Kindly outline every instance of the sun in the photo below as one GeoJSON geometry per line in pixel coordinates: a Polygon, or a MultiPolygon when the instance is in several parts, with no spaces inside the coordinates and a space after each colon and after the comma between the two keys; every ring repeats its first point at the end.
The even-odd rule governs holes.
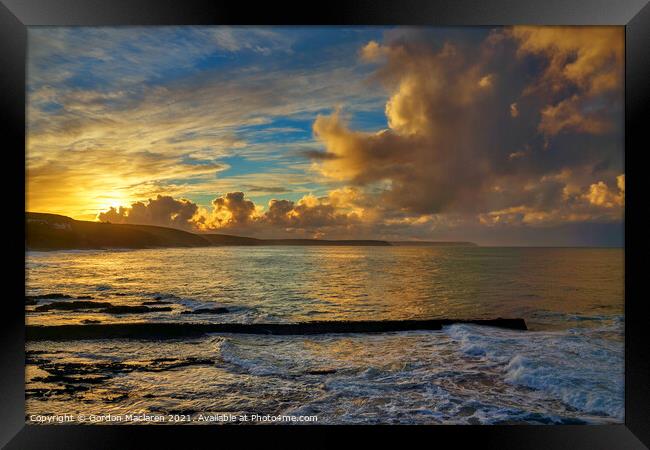
{"type": "Polygon", "coordinates": [[[129,198],[121,192],[117,191],[112,191],[103,193],[94,197],[99,211],[106,211],[112,208],[119,209],[120,207],[124,207],[128,206],[131,202],[129,198]]]}

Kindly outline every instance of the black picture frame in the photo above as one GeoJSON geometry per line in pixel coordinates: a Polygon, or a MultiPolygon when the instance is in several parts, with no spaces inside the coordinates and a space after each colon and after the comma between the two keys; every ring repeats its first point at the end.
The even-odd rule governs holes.
{"type": "Polygon", "coordinates": [[[0,117],[5,129],[3,144],[5,163],[6,231],[4,243],[8,245],[6,271],[11,288],[5,290],[2,307],[0,333],[2,360],[0,387],[0,444],[12,449],[35,448],[149,448],[156,440],[161,447],[176,445],[195,448],[198,438],[222,446],[226,437],[248,442],[253,435],[268,440],[282,433],[279,445],[294,443],[339,445],[341,433],[359,433],[386,443],[417,442],[436,446],[473,444],[482,448],[519,449],[569,448],[574,449],[640,449],[650,445],[650,342],[644,304],[647,300],[641,288],[643,252],[648,248],[646,233],[640,227],[642,210],[643,154],[650,146],[645,120],[650,108],[650,5],[647,0],[547,0],[543,2],[508,0],[391,0],[334,0],[318,3],[217,1],[189,0],[180,1],[162,0],[0,0],[0,117]],[[25,425],[24,364],[24,229],[25,193],[19,194],[19,186],[25,186],[25,75],[28,26],[48,25],[72,26],[165,25],[175,24],[322,25],[328,24],[395,25],[506,25],[519,24],[560,25],[625,25],[626,52],[625,85],[625,168],[627,184],[625,230],[626,297],[625,306],[625,425],[576,426],[357,426],[241,427],[29,425],[25,425]],[[419,440],[404,441],[405,435],[419,440]]]}

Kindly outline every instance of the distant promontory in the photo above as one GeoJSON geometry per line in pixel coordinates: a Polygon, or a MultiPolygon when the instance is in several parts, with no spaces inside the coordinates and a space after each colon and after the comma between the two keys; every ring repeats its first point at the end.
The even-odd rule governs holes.
{"type": "Polygon", "coordinates": [[[65,216],[53,214],[26,212],[26,246],[28,250],[58,250],[124,248],[134,249],[149,248],[183,247],[234,246],[380,246],[403,245],[436,246],[472,246],[477,245],[469,242],[400,241],[364,240],[281,239],[261,239],[223,234],[193,233],[177,229],[150,225],[118,224],[75,220],[65,216]]]}

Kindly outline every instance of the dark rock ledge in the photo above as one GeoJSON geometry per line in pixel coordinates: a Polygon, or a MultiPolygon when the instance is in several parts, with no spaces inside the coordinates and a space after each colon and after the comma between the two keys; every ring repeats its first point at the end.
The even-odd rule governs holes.
{"type": "Polygon", "coordinates": [[[508,319],[499,318],[474,320],[454,319],[375,321],[325,321],[294,323],[174,323],[162,323],[146,322],[119,324],[66,325],[46,326],[30,325],[26,327],[26,340],[108,339],[113,338],[156,339],[195,337],[210,333],[228,333],[270,335],[305,335],[347,333],[376,333],[423,330],[440,330],[443,326],[455,324],[469,324],[490,326],[515,330],[527,330],[526,322],[522,318],[508,319]]]}

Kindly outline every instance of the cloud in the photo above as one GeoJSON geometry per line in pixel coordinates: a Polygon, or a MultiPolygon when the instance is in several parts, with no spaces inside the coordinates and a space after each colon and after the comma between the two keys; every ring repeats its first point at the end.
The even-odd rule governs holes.
{"type": "Polygon", "coordinates": [[[52,85],[53,82],[70,84],[81,83],[107,87],[113,89],[159,78],[167,71],[172,70],[179,72],[190,70],[198,61],[211,56],[231,56],[235,53],[249,53],[265,55],[291,53],[294,42],[290,35],[265,28],[242,27],[166,26],[153,29],[146,27],[97,27],[89,28],[67,27],[38,27],[29,30],[28,76],[33,87],[52,85]]]}
{"type": "Polygon", "coordinates": [[[309,195],[302,198],[297,202],[292,202],[284,200],[270,200],[268,213],[264,217],[265,221],[271,224],[281,226],[285,228],[324,233],[323,230],[331,227],[348,226],[359,221],[358,215],[354,212],[344,212],[336,200],[329,196],[319,198],[309,195]]]}
{"type": "Polygon", "coordinates": [[[360,56],[362,60],[369,62],[375,61],[385,55],[386,51],[386,47],[379,45],[376,41],[372,40],[362,47],[360,51],[360,56]]]}
{"type": "Polygon", "coordinates": [[[247,198],[243,192],[230,192],[211,201],[212,209],[208,210],[187,199],[175,199],[169,196],[158,196],[145,202],[134,202],[128,207],[112,207],[98,215],[97,219],[103,222],[136,224],[157,225],[185,229],[198,232],[223,232],[270,237],[274,236],[287,237],[304,236],[309,237],[340,236],[350,232],[362,232],[352,228],[362,225],[364,210],[356,204],[361,198],[361,194],[351,187],[332,191],[328,196],[318,197],[308,194],[296,201],[281,199],[271,199],[266,210],[247,198]]]}
{"type": "Polygon", "coordinates": [[[617,176],[616,181],[617,186],[621,194],[625,194],[625,174],[620,174],[622,175],[617,176]]]}
{"type": "Polygon", "coordinates": [[[231,192],[222,197],[214,199],[212,203],[214,209],[212,222],[216,227],[231,226],[239,226],[247,224],[251,219],[255,211],[255,204],[249,200],[244,200],[244,192],[231,192]]]}
{"type": "MultiPolygon", "coordinates": [[[[112,206],[162,195],[186,196],[248,189],[245,185],[234,185],[243,175],[230,173],[227,180],[216,174],[229,166],[221,160],[234,156],[263,165],[258,177],[266,177],[269,172],[289,183],[306,174],[297,172],[297,150],[313,147],[308,125],[318,112],[343,101],[356,112],[374,109],[381,95],[363,82],[367,68],[347,63],[356,57],[353,51],[347,59],[337,55],[320,58],[317,65],[303,63],[293,56],[295,41],[300,38],[313,45],[312,32],[255,27],[162,27],[153,31],[143,27],[88,29],[46,27],[29,31],[28,108],[26,163],[28,170],[27,203],[31,209],[86,217],[112,206]],[[291,119],[291,126],[273,124],[291,119]]],[[[266,182],[247,179],[246,185],[265,186],[266,182]]],[[[245,176],[254,175],[251,163],[245,176]]]]}
{"type": "Polygon", "coordinates": [[[262,193],[266,194],[271,193],[277,194],[278,193],[285,193],[290,192],[290,189],[282,186],[267,186],[249,185],[245,185],[244,188],[249,192],[258,193],[262,193]]]}
{"type": "Polygon", "coordinates": [[[122,207],[116,208],[112,207],[107,211],[99,214],[98,219],[103,222],[158,225],[162,226],[178,228],[192,228],[194,223],[193,220],[198,210],[197,205],[190,201],[185,199],[177,200],[169,196],[163,196],[159,195],[154,199],[149,199],[147,203],[139,202],[134,202],[129,208],[122,207]]]}
{"type": "Polygon", "coordinates": [[[159,196],[146,202],[135,202],[129,207],[110,208],[97,216],[100,221],[116,223],[145,224],[173,227],[196,232],[238,234],[267,238],[295,238],[300,237],[342,239],[364,239],[373,238],[393,240],[414,239],[431,239],[431,233],[446,239],[468,239],[480,228],[494,229],[526,227],[550,229],[573,223],[595,223],[620,221],[624,202],[624,174],[616,178],[617,192],[601,180],[585,188],[572,185],[570,181],[572,173],[565,172],[545,177],[536,185],[526,186],[516,205],[481,213],[474,217],[463,214],[413,214],[401,215],[378,206],[373,199],[354,186],[331,190],[326,196],[305,195],[297,201],[285,199],[271,199],[265,208],[248,199],[243,192],[230,192],[211,201],[212,210],[207,210],[186,199],[177,200],[167,196],[159,196]]]}
{"type": "Polygon", "coordinates": [[[542,120],[539,126],[540,131],[548,136],[554,136],[566,130],[599,134],[608,130],[609,124],[606,118],[613,105],[619,108],[622,100],[624,41],[623,27],[539,27],[519,26],[508,31],[519,43],[518,54],[521,58],[530,55],[543,57],[545,64],[541,77],[528,89],[528,93],[538,91],[549,91],[553,100],[542,109],[542,120]]]}
{"type": "Polygon", "coordinates": [[[324,145],[327,152],[336,157],[322,162],[321,167],[325,175],[361,186],[386,183],[388,187],[383,192],[382,199],[394,208],[405,209],[414,213],[436,213],[450,209],[471,207],[477,200],[476,196],[492,175],[490,156],[507,149],[486,148],[485,144],[496,139],[496,125],[487,111],[495,106],[493,96],[480,85],[486,76],[483,65],[467,58],[451,45],[446,45],[438,51],[422,46],[396,44],[383,51],[388,55],[386,65],[380,69],[382,79],[392,93],[386,104],[387,129],[373,133],[350,130],[343,114],[338,111],[329,116],[319,116],[313,126],[314,134],[324,145]]]}
{"type": "Polygon", "coordinates": [[[519,112],[518,107],[516,102],[514,102],[510,104],[510,113],[513,118],[515,118],[519,116],[519,112]]]}
{"type": "Polygon", "coordinates": [[[494,82],[494,77],[495,77],[492,73],[481,78],[478,83],[479,87],[484,88],[488,88],[492,86],[494,82]]]}
{"type": "Polygon", "coordinates": [[[338,156],[332,153],[324,152],[317,150],[304,150],[299,152],[304,156],[310,159],[315,160],[327,160],[336,159],[338,156]]]}
{"type": "Polygon", "coordinates": [[[285,235],[322,236],[328,233],[341,233],[341,229],[360,222],[359,215],[363,210],[353,210],[353,206],[345,196],[351,194],[344,190],[335,190],[327,196],[317,197],[310,194],[304,196],[297,201],[282,199],[271,199],[266,209],[245,198],[242,192],[229,193],[212,201],[213,210],[207,214],[206,219],[197,227],[204,231],[223,231],[259,234],[268,236],[277,235],[285,235]]]}
{"type": "Polygon", "coordinates": [[[369,42],[361,51],[362,60],[377,64],[376,78],[390,94],[385,107],[387,127],[374,132],[353,130],[350,126],[350,116],[340,109],[317,118],[313,125],[314,135],[323,145],[328,158],[321,158],[317,165],[323,175],[333,180],[350,183],[360,189],[373,192],[385,220],[410,220],[435,215],[463,215],[469,223],[474,216],[482,222],[536,225],[565,221],[620,220],[620,213],[599,211],[612,202],[585,203],[578,212],[571,212],[577,201],[566,192],[584,192],[602,177],[613,179],[622,166],[621,130],[605,106],[612,95],[621,94],[614,82],[621,65],[619,31],[595,29],[562,29],[540,34],[534,28],[492,33],[472,49],[450,42],[431,44],[416,34],[383,43],[369,42]],[[531,53],[545,59],[548,68],[530,73],[530,61],[512,56],[531,53]],[[550,93],[533,87],[553,82],[559,85],[557,92],[550,93]],[[593,141],[591,135],[607,136],[593,141]],[[592,32],[596,43],[590,40],[592,32]]]}
{"type": "Polygon", "coordinates": [[[622,31],[615,27],[520,27],[490,30],[402,28],[354,34],[354,45],[329,47],[317,39],[295,45],[294,32],[239,28],[214,32],[198,27],[184,35],[178,30],[164,30],[159,41],[169,44],[169,56],[143,28],[115,36],[113,44],[98,45],[102,38],[110,42],[110,33],[34,33],[29,89],[27,159],[29,208],[84,217],[102,211],[99,219],[122,223],[151,223],[205,232],[224,232],[264,237],[401,238],[433,239],[448,236],[460,240],[482,230],[537,228],[585,223],[620,223],[624,206],[622,103],[622,31]],[[140,37],[130,49],[125,35],[140,37]]]}
{"type": "Polygon", "coordinates": [[[121,151],[117,149],[103,148],[86,149],[69,147],[62,157],[57,158],[57,152],[40,156],[30,155],[27,166],[27,202],[31,210],[40,211],[45,210],[65,214],[79,215],[78,208],[84,213],[96,215],[98,211],[110,206],[124,205],[136,199],[144,200],[158,194],[169,195],[186,195],[202,183],[210,183],[216,175],[226,169],[227,165],[211,161],[200,161],[185,159],[162,152],[148,151],[121,151]],[[184,192],[180,192],[180,185],[191,181],[198,184],[184,187],[184,192]]]}
{"type": "Polygon", "coordinates": [[[585,197],[592,205],[601,206],[607,208],[612,208],[624,205],[625,199],[625,179],[624,175],[620,175],[617,179],[617,184],[618,192],[610,188],[602,181],[590,185],[589,190],[585,195],[585,197]]]}
{"type": "Polygon", "coordinates": [[[569,130],[583,133],[602,134],[611,130],[612,125],[607,118],[595,113],[591,114],[583,114],[584,102],[579,96],[575,95],[556,104],[546,106],[541,112],[541,121],[539,125],[539,130],[546,135],[553,136],[558,134],[563,131],[569,130]]]}
{"type": "Polygon", "coordinates": [[[517,226],[521,225],[536,226],[557,226],[564,223],[585,222],[617,222],[622,220],[623,208],[625,201],[624,174],[617,176],[615,180],[618,190],[610,189],[604,181],[599,181],[586,186],[577,185],[573,180],[574,174],[567,170],[563,172],[547,176],[540,180],[539,184],[524,187],[529,194],[521,198],[525,203],[501,209],[479,214],[479,221],[483,224],[489,226],[517,226]]]}
{"type": "Polygon", "coordinates": [[[293,201],[287,200],[282,200],[272,199],[269,203],[269,208],[265,215],[267,221],[272,224],[277,225],[286,226],[289,220],[289,215],[294,208],[295,204],[293,201]]]}
{"type": "Polygon", "coordinates": [[[624,49],[624,27],[584,27],[518,26],[511,29],[511,33],[519,42],[518,53],[522,55],[527,54],[538,54],[546,56],[547,62],[541,81],[555,91],[563,89],[568,82],[575,85],[586,94],[598,94],[616,89],[622,84],[624,49]]]}

